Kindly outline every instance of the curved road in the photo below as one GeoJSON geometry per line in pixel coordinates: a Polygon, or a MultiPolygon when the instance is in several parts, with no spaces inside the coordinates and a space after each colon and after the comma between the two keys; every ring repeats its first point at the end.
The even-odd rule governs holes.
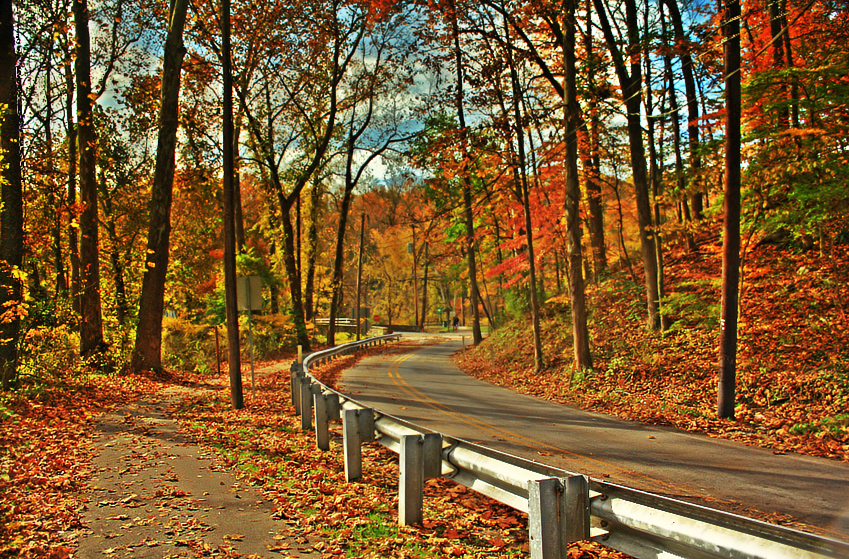
{"type": "Polygon", "coordinates": [[[784,514],[821,529],[825,535],[849,542],[849,464],[792,454],[777,455],[768,450],[664,427],[641,424],[530,397],[474,379],[460,372],[449,356],[462,348],[457,335],[446,337],[449,341],[401,355],[385,355],[365,359],[341,375],[340,389],[358,401],[431,430],[570,471],[744,515],[751,511],[784,514]]]}

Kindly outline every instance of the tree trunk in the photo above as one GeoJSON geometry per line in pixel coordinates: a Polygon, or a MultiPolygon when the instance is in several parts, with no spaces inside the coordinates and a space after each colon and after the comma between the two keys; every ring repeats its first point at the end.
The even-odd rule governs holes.
{"type": "Polygon", "coordinates": [[[333,274],[332,278],[331,287],[332,292],[329,313],[329,321],[327,333],[327,345],[331,346],[335,345],[336,320],[339,314],[338,310],[344,276],[344,240],[346,232],[353,187],[353,183],[347,183],[344,192],[339,212],[339,216],[333,274]]]}
{"type": "Polygon", "coordinates": [[[512,106],[517,138],[518,156],[518,186],[521,190],[521,200],[523,207],[525,231],[529,268],[529,284],[533,331],[535,372],[540,373],[545,367],[545,360],[541,337],[540,309],[538,288],[536,278],[536,267],[529,193],[530,187],[527,179],[525,149],[524,132],[522,124],[521,111],[522,96],[518,74],[513,60],[512,51],[513,47],[505,20],[506,51],[512,87],[512,106]]]}
{"type": "MultiPolygon", "coordinates": [[[[111,200],[104,198],[104,225],[109,242],[109,254],[115,291],[116,309],[117,321],[122,330],[126,323],[129,307],[126,291],[124,277],[124,268],[118,248],[118,235],[115,223],[111,200]]],[[[124,330],[121,337],[125,339],[124,330]]]]}
{"type": "Polygon", "coordinates": [[[146,257],[139,308],[138,327],[130,367],[133,372],[162,369],[161,357],[162,321],[164,309],[164,298],[169,255],[171,225],[170,218],[175,168],[175,153],[178,124],[180,77],[182,62],[186,51],[182,38],[189,0],[175,0],[172,7],[164,53],[159,122],[159,133],[149,209],[149,222],[146,257]]]}
{"type": "Polygon", "coordinates": [[[221,7],[222,44],[221,51],[223,66],[223,121],[222,125],[223,177],[223,228],[225,292],[225,300],[227,327],[229,376],[230,383],[231,403],[234,409],[240,409],[244,407],[241,371],[239,326],[238,321],[236,259],[235,218],[234,153],[234,136],[230,32],[231,0],[222,0],[221,7]]]}
{"type": "Polygon", "coordinates": [[[635,0],[625,0],[626,22],[628,27],[630,72],[626,66],[624,58],[618,47],[604,8],[603,0],[593,0],[598,13],[601,26],[611,54],[623,94],[626,113],[632,172],[634,185],[645,282],[647,309],[647,327],[651,330],[660,329],[658,270],[651,207],[641,120],[641,84],[640,37],[635,0]]]}
{"type": "Polygon", "coordinates": [[[741,13],[739,0],[724,0],[724,19],[725,59],[724,74],[726,83],[725,94],[726,108],[725,175],[725,208],[719,358],[719,372],[717,414],[723,418],[733,418],[735,409],[736,358],[737,348],[738,292],[740,257],[741,167],[741,98],[739,18],[741,13]]]}
{"type": "MultiPolygon", "coordinates": [[[[478,346],[483,340],[481,332],[479,304],[480,296],[477,278],[477,268],[475,244],[475,238],[471,183],[467,173],[463,173],[462,182],[463,205],[466,239],[466,252],[469,275],[471,306],[473,321],[472,328],[473,344],[478,346]]],[[[455,100],[460,130],[460,139],[464,153],[467,146],[467,132],[465,120],[462,52],[459,39],[459,31],[454,4],[453,0],[450,5],[452,17],[452,30],[457,82],[457,88],[455,100]]]]}
{"type": "MultiPolygon", "coordinates": [[[[61,201],[62,197],[60,191],[57,201],[56,182],[54,171],[57,167],[54,160],[52,127],[53,115],[53,102],[47,102],[45,109],[45,115],[43,123],[45,132],[46,156],[46,165],[48,177],[48,204],[53,214],[53,221],[51,229],[51,245],[56,282],[56,299],[67,296],[67,283],[62,248],[62,235],[61,228],[62,218],[61,201]]],[[[45,90],[48,96],[51,96],[52,86],[53,58],[54,50],[54,39],[52,35],[48,42],[48,50],[46,54],[45,90]]]]}
{"type": "Polygon", "coordinates": [[[78,230],[76,226],[77,174],[77,130],[74,117],[74,97],[75,91],[74,78],[71,66],[72,53],[69,45],[64,64],[66,92],[65,103],[68,151],[67,195],[66,203],[69,216],[68,237],[68,248],[71,280],[70,289],[72,308],[76,313],[80,314],[80,294],[81,286],[78,230]]]}
{"type": "Polygon", "coordinates": [[[589,115],[589,126],[587,126],[586,119],[582,119],[581,125],[586,136],[587,154],[582,159],[582,164],[584,171],[589,215],[587,219],[593,258],[593,268],[594,276],[597,282],[600,273],[607,268],[607,259],[604,226],[604,211],[601,185],[599,136],[600,120],[598,114],[599,103],[595,81],[596,66],[599,58],[594,54],[593,33],[591,17],[592,0],[587,0],[587,30],[584,34],[584,41],[585,55],[588,59],[587,66],[587,82],[591,92],[587,99],[589,115]]]}
{"type": "MultiPolygon", "coordinates": [[[[699,96],[696,90],[696,84],[693,71],[693,61],[688,49],[682,49],[680,57],[688,114],[688,121],[687,125],[691,178],[696,184],[688,188],[690,192],[690,204],[693,219],[697,221],[703,219],[704,199],[703,192],[706,188],[701,183],[700,175],[701,171],[700,140],[698,123],[699,115],[698,102],[699,96]]],[[[683,46],[686,42],[681,14],[676,0],[664,0],[669,10],[676,43],[683,46]]]]}
{"type": "Polygon", "coordinates": [[[310,222],[307,234],[307,265],[304,298],[305,314],[305,318],[308,322],[314,320],[316,303],[314,294],[316,269],[316,263],[318,248],[318,222],[320,214],[320,208],[322,193],[321,180],[314,180],[310,195],[310,201],[309,216],[310,222]]]}
{"type": "Polygon", "coordinates": [[[429,247],[428,241],[424,241],[424,262],[423,285],[422,305],[421,316],[421,331],[424,332],[426,325],[426,320],[428,304],[428,271],[429,261],[428,257],[429,247]]]}
{"type": "MultiPolygon", "coordinates": [[[[770,28],[772,41],[773,61],[773,69],[780,70],[785,67],[786,60],[784,50],[784,43],[783,38],[779,36],[782,32],[785,21],[782,12],[782,7],[779,0],[770,0],[768,7],[768,12],[770,23],[770,28]]],[[[785,105],[779,109],[779,117],[778,130],[786,130],[790,124],[790,115],[789,106],[785,105]]],[[[785,101],[787,97],[787,87],[783,80],[779,87],[781,100],[785,101]]]]}
{"type": "Polygon", "coordinates": [[[234,218],[236,245],[237,252],[242,254],[245,250],[246,242],[242,201],[241,184],[239,148],[239,142],[241,130],[241,126],[234,125],[233,150],[234,156],[234,160],[233,164],[234,168],[234,218]]]}
{"type": "MultiPolygon", "coordinates": [[[[681,221],[682,208],[688,226],[691,218],[686,196],[687,183],[684,168],[681,143],[680,116],[671,58],[667,53],[663,55],[665,78],[670,98],[670,112],[672,120],[675,163],[677,197],[679,201],[679,221],[681,221]]],[[[684,234],[689,252],[694,252],[698,249],[692,231],[685,227],[684,234]]],[[[662,37],[667,38],[666,27],[666,20],[661,10],[662,37]]],[[[665,46],[669,49],[668,42],[665,46]]]]}
{"type": "Polygon", "coordinates": [[[19,127],[17,79],[17,56],[15,48],[12,0],[1,0],[0,5],[0,120],[0,156],[3,164],[0,168],[0,203],[0,293],[0,375],[3,390],[9,390],[17,378],[18,345],[21,323],[17,308],[23,301],[23,288],[18,273],[22,265],[24,249],[23,210],[23,197],[21,167],[21,139],[19,127]]]}
{"type": "Polygon", "coordinates": [[[82,209],[79,221],[80,236],[81,293],[80,304],[81,317],[80,338],[80,354],[85,357],[104,352],[105,346],[103,337],[100,290],[100,273],[98,239],[98,214],[96,172],[96,135],[93,119],[93,104],[90,74],[90,52],[89,13],[87,0],[73,0],[76,41],[76,53],[75,66],[77,101],[79,157],[79,181],[82,209]]]}
{"type": "Polygon", "coordinates": [[[577,84],[575,46],[575,31],[577,24],[575,18],[576,0],[564,0],[563,5],[565,24],[564,41],[562,45],[564,59],[566,128],[565,133],[565,165],[566,171],[565,184],[565,204],[570,290],[572,317],[573,351],[577,370],[582,371],[592,368],[582,265],[583,259],[581,242],[579,202],[581,195],[578,174],[578,140],[577,135],[580,117],[577,96],[577,84]]]}

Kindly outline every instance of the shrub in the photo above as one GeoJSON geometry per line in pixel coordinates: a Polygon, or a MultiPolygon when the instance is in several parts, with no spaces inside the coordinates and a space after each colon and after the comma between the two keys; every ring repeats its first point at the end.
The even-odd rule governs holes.
{"type": "MultiPolygon", "coordinates": [[[[296,347],[297,341],[296,331],[291,316],[283,314],[274,314],[270,315],[254,315],[252,319],[254,354],[255,359],[261,360],[278,358],[281,353],[290,351],[296,347]]],[[[249,358],[250,347],[248,338],[249,332],[247,317],[243,316],[240,322],[240,339],[243,359],[249,358]]]]}
{"type": "MultiPolygon", "coordinates": [[[[215,334],[214,327],[206,324],[197,325],[175,318],[164,318],[163,323],[163,337],[162,342],[163,364],[166,368],[185,371],[207,373],[212,371],[216,362],[215,334]]],[[[222,341],[222,359],[225,355],[224,345],[222,341]]],[[[226,334],[222,334],[219,339],[226,340],[226,334]]]]}

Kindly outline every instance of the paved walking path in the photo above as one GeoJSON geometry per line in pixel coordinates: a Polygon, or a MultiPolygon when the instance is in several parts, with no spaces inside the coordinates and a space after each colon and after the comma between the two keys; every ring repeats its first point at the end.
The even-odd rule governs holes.
{"type": "Polygon", "coordinates": [[[90,532],[81,538],[75,557],[86,559],[108,557],[160,558],[183,557],[318,557],[306,539],[298,537],[294,527],[271,517],[271,504],[258,489],[242,484],[211,455],[187,441],[167,412],[169,405],[179,400],[190,389],[175,387],[101,416],[94,446],[98,454],[93,464],[93,476],[87,509],[83,515],[83,522],[90,532]]]}
{"type": "Polygon", "coordinates": [[[570,471],[744,515],[771,514],[773,520],[791,524],[793,519],[812,525],[830,537],[849,541],[849,464],[792,454],[776,455],[772,451],[665,427],[641,424],[522,395],[478,380],[461,373],[451,360],[451,354],[461,349],[461,342],[454,337],[445,343],[423,347],[412,354],[379,356],[364,360],[343,374],[339,384],[342,391],[367,405],[436,431],[570,471]]]}

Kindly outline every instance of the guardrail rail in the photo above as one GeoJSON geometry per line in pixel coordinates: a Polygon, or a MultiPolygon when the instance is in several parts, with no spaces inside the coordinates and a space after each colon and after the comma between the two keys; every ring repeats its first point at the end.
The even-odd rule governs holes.
{"type": "Polygon", "coordinates": [[[314,417],[316,442],[319,449],[329,450],[329,420],[342,420],[345,474],[348,481],[359,480],[362,474],[361,443],[375,441],[399,454],[399,524],[405,525],[421,523],[424,479],[443,476],[529,515],[530,554],[533,559],[566,559],[568,544],[588,539],[638,558],[751,559],[849,558],[849,543],[843,542],[599,480],[500,452],[432,431],[371,408],[317,381],[309,373],[309,367],[366,347],[400,339],[399,333],[371,338],[308,354],[302,361],[290,365],[292,400],[304,431],[311,430],[314,417]]]}

